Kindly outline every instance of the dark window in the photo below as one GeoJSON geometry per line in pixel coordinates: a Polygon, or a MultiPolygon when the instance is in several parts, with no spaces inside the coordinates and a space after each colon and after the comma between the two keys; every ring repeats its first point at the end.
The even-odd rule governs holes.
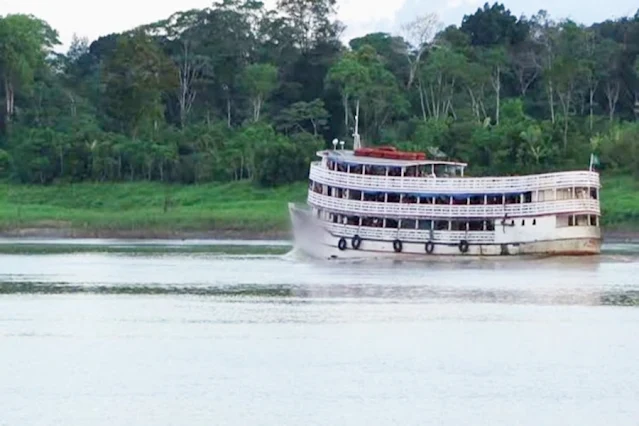
{"type": "Polygon", "coordinates": [[[448,221],[435,221],[435,229],[438,230],[448,230],[448,221]]]}
{"type": "Polygon", "coordinates": [[[470,221],[469,224],[469,230],[472,231],[482,231],[483,229],[484,222],[482,221],[470,221]]]}
{"type": "Polygon", "coordinates": [[[420,230],[431,230],[432,228],[432,221],[430,220],[419,220],[418,222],[418,226],[420,230]]]}
{"type": "Polygon", "coordinates": [[[386,228],[398,228],[398,221],[394,219],[386,219],[386,228]]]}
{"type": "Polygon", "coordinates": [[[400,201],[400,195],[398,194],[393,194],[389,193],[387,199],[389,203],[399,203],[400,201]]]}
{"type": "Polygon", "coordinates": [[[533,224],[532,222],[533,226],[536,225],[536,219],[533,219],[533,224]]]}
{"type": "Polygon", "coordinates": [[[527,203],[531,203],[532,201],[532,192],[526,192],[524,195],[524,202],[527,203]]]}
{"type": "Polygon", "coordinates": [[[402,219],[401,222],[400,227],[403,229],[415,229],[416,227],[416,220],[412,219],[402,219]]]}

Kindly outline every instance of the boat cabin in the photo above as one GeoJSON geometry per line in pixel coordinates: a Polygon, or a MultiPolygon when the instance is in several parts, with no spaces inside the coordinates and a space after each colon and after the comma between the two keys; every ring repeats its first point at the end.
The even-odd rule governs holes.
{"type": "Polygon", "coordinates": [[[351,151],[347,150],[331,150],[321,151],[317,153],[322,159],[322,166],[330,170],[349,173],[376,176],[407,177],[463,177],[467,163],[432,160],[428,160],[423,153],[417,153],[368,149],[351,151]]]}

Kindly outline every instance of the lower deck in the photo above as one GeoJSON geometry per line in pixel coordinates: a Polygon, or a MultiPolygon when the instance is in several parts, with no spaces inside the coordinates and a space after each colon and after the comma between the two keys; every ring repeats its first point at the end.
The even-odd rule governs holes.
{"type": "Polygon", "coordinates": [[[436,229],[432,220],[430,229],[408,228],[397,227],[393,228],[357,225],[341,222],[324,220],[321,215],[312,214],[310,210],[298,210],[291,205],[291,216],[297,243],[308,251],[316,251],[322,257],[360,257],[364,255],[422,255],[426,254],[445,255],[466,255],[489,256],[531,254],[558,254],[571,255],[600,253],[601,233],[596,221],[591,221],[588,217],[579,219],[574,216],[553,215],[522,219],[518,218],[504,220],[488,229],[471,231],[468,227],[464,230],[436,229]]]}

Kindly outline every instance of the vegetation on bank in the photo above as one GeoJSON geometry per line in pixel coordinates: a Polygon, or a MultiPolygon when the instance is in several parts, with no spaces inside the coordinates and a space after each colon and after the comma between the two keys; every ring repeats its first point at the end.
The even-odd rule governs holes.
{"type": "Polygon", "coordinates": [[[88,183],[49,186],[0,184],[0,229],[6,231],[29,228],[50,228],[98,231],[106,235],[120,231],[135,231],[149,235],[156,233],[167,235],[178,232],[236,231],[247,234],[266,234],[285,231],[288,225],[288,201],[305,201],[307,183],[299,183],[268,189],[257,188],[249,182],[237,182],[228,184],[172,185],[153,183],[136,183],[98,184],[88,183]]]}
{"type": "Polygon", "coordinates": [[[366,146],[393,144],[408,150],[426,151],[429,156],[466,161],[473,175],[534,173],[587,167],[592,152],[600,159],[597,166],[606,176],[603,195],[604,223],[607,227],[637,228],[639,199],[635,181],[639,171],[639,13],[586,26],[570,20],[556,20],[543,10],[532,16],[515,17],[502,3],[486,4],[457,25],[444,27],[433,14],[415,17],[396,34],[374,32],[342,43],[343,26],[336,18],[337,0],[277,0],[277,11],[253,0],[220,0],[208,8],[185,11],[123,33],[106,35],[94,41],[75,39],[65,54],[54,52],[59,43],[57,31],[37,17],[19,14],[0,16],[0,177],[6,184],[0,185],[0,228],[8,230],[37,226],[86,230],[162,232],[220,230],[267,233],[287,226],[286,202],[304,200],[309,161],[336,136],[351,146],[356,110],[359,118],[359,131],[366,146]]]}
{"type": "MultiPolygon", "coordinates": [[[[224,184],[174,185],[155,183],[88,183],[44,186],[0,184],[0,230],[6,231],[29,228],[52,228],[94,231],[106,236],[111,233],[135,231],[142,235],[169,235],[182,232],[218,232],[233,231],[246,235],[277,235],[285,232],[289,227],[287,202],[303,202],[306,198],[307,184],[302,182],[268,189],[257,188],[248,181],[224,184]]],[[[609,229],[639,231],[639,182],[631,177],[604,176],[601,198],[603,213],[603,225],[609,229]]]]}
{"type": "Polygon", "coordinates": [[[435,15],[416,16],[395,34],[375,32],[342,43],[343,26],[336,18],[337,0],[277,0],[277,11],[253,0],[220,0],[208,8],[185,11],[122,33],[106,35],[92,42],[76,38],[65,55],[54,52],[59,42],[55,29],[33,15],[0,15],[0,163],[0,178],[23,183],[155,181],[188,184],[249,180],[266,188],[305,179],[312,153],[336,137],[351,144],[355,112],[359,110],[359,129],[365,145],[394,144],[468,162],[473,174],[551,171],[587,165],[591,151],[597,154],[606,173],[639,174],[639,14],[585,25],[569,20],[555,20],[545,11],[517,18],[502,3],[486,4],[457,24],[444,27],[435,15]]]}

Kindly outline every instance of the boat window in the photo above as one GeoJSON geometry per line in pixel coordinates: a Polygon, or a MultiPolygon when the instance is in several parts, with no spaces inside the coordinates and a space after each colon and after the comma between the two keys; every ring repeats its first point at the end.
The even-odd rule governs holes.
{"type": "Polygon", "coordinates": [[[350,169],[350,173],[355,174],[362,174],[362,166],[358,165],[351,165],[350,169]]]}
{"type": "Polygon", "coordinates": [[[468,228],[468,222],[464,221],[451,221],[451,230],[456,231],[466,231],[468,228]]]}
{"type": "Polygon", "coordinates": [[[482,205],[484,202],[484,196],[471,196],[470,199],[470,204],[473,205],[482,205]]]}
{"type": "Polygon", "coordinates": [[[415,229],[417,224],[417,221],[413,219],[402,219],[400,223],[400,227],[403,229],[415,229]]]}
{"type": "MultiPolygon", "coordinates": [[[[365,192],[363,196],[364,197],[364,201],[377,201],[380,194],[376,193],[373,193],[365,192]]],[[[382,196],[384,195],[382,194],[381,194],[382,196]]]]}
{"type": "Polygon", "coordinates": [[[490,220],[486,221],[486,230],[490,231],[494,231],[495,229],[495,224],[494,220],[490,220]]]}
{"type": "Polygon", "coordinates": [[[591,199],[598,199],[598,192],[596,188],[591,188],[590,191],[590,195],[591,199]]]}
{"type": "Polygon", "coordinates": [[[436,197],[436,204],[441,205],[449,205],[451,201],[451,197],[449,196],[440,196],[436,197]]]}
{"type": "Polygon", "coordinates": [[[487,200],[489,205],[499,205],[503,203],[503,200],[501,195],[491,195],[486,198],[488,198],[487,200]]]}
{"type": "Polygon", "coordinates": [[[400,201],[400,194],[390,193],[389,193],[387,199],[389,203],[399,203],[400,201]]]}
{"type": "Polygon", "coordinates": [[[400,177],[401,175],[401,167],[388,167],[388,175],[391,176],[396,177],[400,177]]]}
{"type": "Polygon", "coordinates": [[[533,219],[533,223],[532,223],[534,227],[536,224],[536,219],[533,219]]]}
{"type": "Polygon", "coordinates": [[[521,197],[517,194],[515,195],[507,195],[505,199],[505,203],[508,204],[516,204],[520,203],[521,199],[521,197]]]}
{"type": "Polygon", "coordinates": [[[589,220],[588,215],[579,215],[577,216],[576,217],[576,226],[588,226],[589,224],[589,220]]]}
{"type": "Polygon", "coordinates": [[[362,192],[357,190],[349,190],[349,199],[354,200],[361,200],[362,194],[362,192]]]}
{"type": "Polygon", "coordinates": [[[449,222],[447,221],[436,221],[435,220],[434,225],[435,230],[448,230],[449,226],[449,222]]]}
{"type": "Polygon", "coordinates": [[[471,231],[482,231],[484,228],[484,221],[480,221],[474,220],[476,221],[470,221],[468,225],[468,230],[471,231]]]}
{"type": "Polygon", "coordinates": [[[531,203],[532,201],[532,192],[529,191],[529,192],[524,193],[524,202],[527,203],[531,203]]]}
{"type": "Polygon", "coordinates": [[[597,216],[595,215],[591,215],[590,218],[590,226],[597,226],[597,216]]]}
{"type": "Polygon", "coordinates": [[[415,177],[418,175],[418,171],[417,166],[406,167],[405,176],[408,177],[415,177]]]}
{"type": "Polygon", "coordinates": [[[419,197],[419,204],[433,204],[434,202],[434,201],[433,197],[427,196],[423,196],[419,197]]]}
{"type": "Polygon", "coordinates": [[[521,225],[524,226],[525,226],[525,220],[522,220],[522,221],[521,225]]]}
{"type": "Polygon", "coordinates": [[[571,216],[568,216],[568,226],[575,226],[575,220],[574,222],[575,217],[573,215],[569,215],[571,216]]]}
{"type": "Polygon", "coordinates": [[[394,219],[386,219],[386,223],[385,227],[388,228],[394,228],[394,229],[398,228],[398,221],[394,219]]]}
{"type": "Polygon", "coordinates": [[[359,217],[355,216],[349,216],[347,219],[347,224],[350,225],[359,226],[359,217]]]}
{"type": "Polygon", "coordinates": [[[433,226],[433,222],[430,220],[419,220],[418,223],[418,228],[421,230],[431,230],[433,226]]]}

